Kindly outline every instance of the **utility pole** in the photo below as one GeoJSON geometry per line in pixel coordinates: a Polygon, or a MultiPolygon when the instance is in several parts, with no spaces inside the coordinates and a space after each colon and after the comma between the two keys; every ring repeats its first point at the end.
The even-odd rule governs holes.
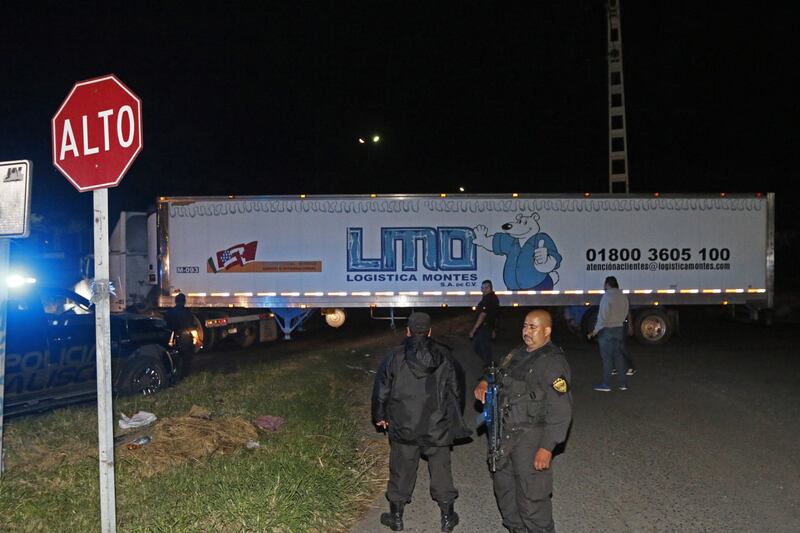
{"type": "Polygon", "coordinates": [[[625,99],[624,84],[620,0],[609,0],[606,5],[607,13],[607,56],[608,78],[608,103],[609,107],[608,122],[609,133],[608,137],[609,149],[609,193],[621,192],[629,193],[629,180],[628,147],[626,127],[625,99]]]}

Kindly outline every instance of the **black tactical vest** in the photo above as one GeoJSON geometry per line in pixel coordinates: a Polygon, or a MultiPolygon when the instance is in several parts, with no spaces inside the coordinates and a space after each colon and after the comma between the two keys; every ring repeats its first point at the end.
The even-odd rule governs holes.
{"type": "Polygon", "coordinates": [[[499,392],[500,404],[503,414],[503,423],[506,430],[511,431],[544,425],[546,412],[545,397],[545,391],[542,382],[547,364],[551,354],[561,352],[554,345],[547,345],[533,352],[527,352],[524,345],[512,351],[502,363],[499,392]]]}

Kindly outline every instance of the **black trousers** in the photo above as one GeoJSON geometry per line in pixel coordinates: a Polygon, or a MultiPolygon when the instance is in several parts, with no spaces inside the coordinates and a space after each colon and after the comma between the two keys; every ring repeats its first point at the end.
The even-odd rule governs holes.
{"type": "Polygon", "coordinates": [[[489,327],[485,325],[482,325],[473,336],[472,343],[474,351],[481,357],[485,367],[487,367],[493,362],[491,340],[491,332],[489,327]]]}
{"type": "Polygon", "coordinates": [[[177,334],[178,335],[179,363],[179,377],[187,377],[192,371],[194,352],[194,347],[193,338],[190,332],[186,331],[182,331],[177,334]]]}
{"type": "Polygon", "coordinates": [[[390,475],[387,488],[386,497],[388,501],[393,502],[410,503],[415,485],[420,457],[424,455],[427,459],[430,478],[430,492],[433,499],[441,504],[451,503],[457,498],[458,492],[454,487],[451,468],[451,451],[449,446],[439,447],[427,447],[391,442],[390,461],[390,475]]]}
{"type": "Polygon", "coordinates": [[[542,432],[535,430],[529,430],[515,438],[516,442],[511,445],[511,449],[506,451],[505,461],[493,475],[494,490],[499,509],[503,518],[503,525],[510,530],[519,529],[537,533],[554,533],[555,529],[553,520],[551,495],[553,483],[552,468],[542,471],[536,471],[532,466],[542,432]]]}

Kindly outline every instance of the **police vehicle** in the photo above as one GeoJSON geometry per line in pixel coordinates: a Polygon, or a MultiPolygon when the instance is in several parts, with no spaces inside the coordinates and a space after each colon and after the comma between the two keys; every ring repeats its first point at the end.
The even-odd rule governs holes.
{"type": "MultiPolygon", "coordinates": [[[[50,287],[35,287],[30,283],[21,283],[9,289],[7,320],[7,345],[5,375],[5,414],[9,416],[44,411],[52,408],[94,399],[96,395],[95,317],[93,304],[85,298],[70,290],[50,287]]],[[[177,380],[180,367],[180,355],[174,347],[173,334],[161,319],[127,313],[111,315],[111,346],[113,387],[116,394],[153,394],[177,380]]]]}

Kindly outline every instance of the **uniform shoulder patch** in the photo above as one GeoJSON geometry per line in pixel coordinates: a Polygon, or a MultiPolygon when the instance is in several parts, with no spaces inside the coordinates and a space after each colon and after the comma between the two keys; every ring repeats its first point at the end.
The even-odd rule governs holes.
{"type": "Polygon", "coordinates": [[[564,378],[560,376],[553,381],[552,384],[553,389],[562,394],[566,393],[568,390],[568,386],[567,382],[564,378]]]}

